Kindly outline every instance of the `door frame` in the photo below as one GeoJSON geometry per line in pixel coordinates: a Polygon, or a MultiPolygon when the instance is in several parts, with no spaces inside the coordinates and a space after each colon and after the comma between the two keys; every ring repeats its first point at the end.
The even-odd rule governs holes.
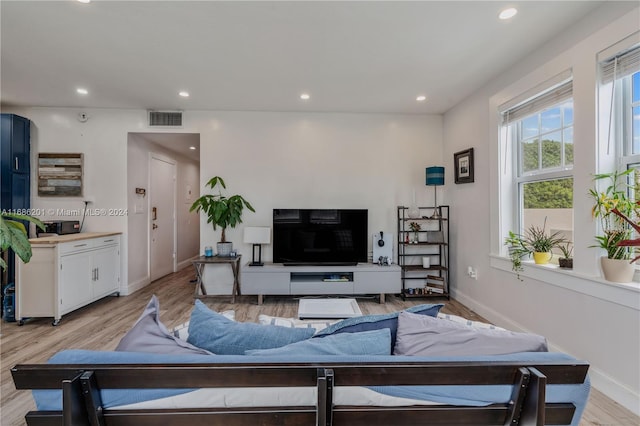
{"type": "Polygon", "coordinates": [[[177,272],[177,184],[177,163],[175,159],[153,151],[149,152],[148,167],[149,196],[147,198],[147,231],[148,247],[147,270],[147,275],[149,278],[149,283],[153,281],[151,274],[152,242],[151,215],[151,201],[153,190],[151,174],[152,174],[152,164],[154,160],[162,161],[171,164],[173,167],[172,204],[172,272],[177,272]]]}

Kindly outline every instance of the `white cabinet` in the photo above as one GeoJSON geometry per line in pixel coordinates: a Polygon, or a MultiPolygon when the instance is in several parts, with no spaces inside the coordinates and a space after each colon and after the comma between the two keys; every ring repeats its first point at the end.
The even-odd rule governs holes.
{"type": "Polygon", "coordinates": [[[53,325],[57,325],[63,315],[108,295],[119,293],[120,281],[120,235],[111,233],[87,233],[31,239],[33,256],[28,264],[18,261],[16,295],[16,317],[20,325],[24,324],[24,319],[32,317],[54,317],[53,325]]]}
{"type": "Polygon", "coordinates": [[[385,294],[397,294],[401,292],[401,271],[398,265],[383,266],[372,264],[360,264],[352,266],[285,266],[281,264],[265,263],[264,267],[246,265],[241,268],[241,294],[246,295],[257,295],[260,304],[264,295],[342,295],[379,294],[381,304],[385,299],[385,294]]]}

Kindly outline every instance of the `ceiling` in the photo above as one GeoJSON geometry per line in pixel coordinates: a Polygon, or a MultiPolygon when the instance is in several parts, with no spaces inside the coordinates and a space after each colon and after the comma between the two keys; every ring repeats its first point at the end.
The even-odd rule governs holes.
{"type": "Polygon", "coordinates": [[[4,1],[0,1],[1,23],[1,102],[8,106],[93,107],[175,110],[293,111],[420,114],[443,113],[510,66],[603,3],[599,1],[522,1],[328,2],[116,1],[95,1],[85,5],[76,1],[4,1]],[[506,6],[516,6],[520,12],[510,21],[497,20],[498,12],[506,6]],[[85,96],[75,93],[78,86],[89,90],[85,96]],[[304,102],[298,96],[305,91],[312,97],[304,102]],[[187,99],[177,95],[182,89],[191,93],[187,99]],[[425,102],[415,101],[419,94],[428,96],[425,102]]]}

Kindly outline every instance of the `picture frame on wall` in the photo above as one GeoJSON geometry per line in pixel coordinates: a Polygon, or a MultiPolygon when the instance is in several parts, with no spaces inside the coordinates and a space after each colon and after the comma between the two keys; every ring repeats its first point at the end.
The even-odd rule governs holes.
{"type": "Polygon", "coordinates": [[[470,183],[474,182],[474,151],[475,150],[472,148],[454,153],[454,160],[455,180],[455,184],[470,183]]]}

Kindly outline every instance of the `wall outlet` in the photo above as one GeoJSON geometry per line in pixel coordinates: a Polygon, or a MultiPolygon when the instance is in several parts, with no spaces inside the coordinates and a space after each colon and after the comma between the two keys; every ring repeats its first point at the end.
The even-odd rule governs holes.
{"type": "Polygon", "coordinates": [[[477,280],[477,269],[471,266],[468,266],[467,275],[471,278],[477,280]]]}

